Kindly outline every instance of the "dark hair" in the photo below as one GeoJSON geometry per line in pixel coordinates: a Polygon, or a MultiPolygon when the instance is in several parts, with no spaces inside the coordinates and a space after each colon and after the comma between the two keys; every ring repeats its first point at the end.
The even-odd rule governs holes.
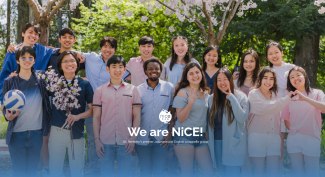
{"type": "Polygon", "coordinates": [[[106,36],[108,37],[103,37],[103,38],[100,42],[100,48],[101,48],[108,42],[111,46],[113,48],[116,50],[117,50],[117,41],[114,37],[106,36]]]}
{"type": "Polygon", "coordinates": [[[218,75],[222,73],[225,74],[228,79],[230,85],[230,89],[232,93],[236,93],[233,91],[235,91],[234,87],[233,78],[231,73],[228,68],[220,68],[217,72],[215,77],[213,95],[213,100],[211,108],[209,115],[209,123],[211,128],[215,127],[214,118],[217,113],[218,113],[219,122],[221,122],[221,109],[223,109],[224,114],[227,110],[228,118],[228,125],[230,125],[234,120],[234,116],[231,104],[229,100],[227,99],[222,99],[222,96],[223,92],[219,89],[217,85],[218,79],[217,80],[218,75]]]}
{"type": "Polygon", "coordinates": [[[152,44],[154,48],[155,44],[155,43],[154,39],[148,36],[143,36],[143,38],[142,36],[138,42],[139,47],[140,45],[151,44],[152,44]]]}
{"type": "Polygon", "coordinates": [[[310,81],[306,72],[302,67],[296,66],[294,67],[289,71],[287,81],[287,89],[290,93],[290,91],[294,91],[297,89],[291,84],[290,79],[290,73],[293,71],[297,71],[302,73],[305,78],[305,89],[307,93],[307,95],[311,92],[310,83],[310,81]]]}
{"type": "Polygon", "coordinates": [[[198,64],[194,62],[190,62],[185,66],[183,71],[182,74],[181,80],[180,80],[175,88],[175,90],[173,98],[176,96],[180,89],[184,88],[190,85],[189,81],[187,79],[187,74],[191,68],[196,67],[200,70],[202,77],[200,84],[200,89],[209,93],[210,91],[209,87],[207,87],[205,76],[202,69],[199,64],[198,64]]]}
{"type": "Polygon", "coordinates": [[[57,60],[57,68],[59,72],[59,73],[62,77],[64,74],[63,70],[62,69],[61,65],[63,58],[67,55],[72,55],[76,61],[77,65],[77,67],[75,73],[76,74],[78,73],[78,69],[80,65],[80,62],[77,56],[74,52],[69,51],[65,51],[63,52],[59,55],[59,56],[57,60]]]}
{"type": "MultiPolygon", "coordinates": [[[[16,61],[19,61],[19,58],[24,55],[25,55],[26,52],[30,54],[30,55],[34,57],[34,60],[36,60],[36,54],[33,48],[29,46],[23,46],[19,48],[15,55],[16,61]]],[[[20,64],[16,63],[18,64],[17,73],[21,72],[20,71],[20,64]]],[[[33,66],[32,69],[33,70],[34,70],[33,66]]]]}
{"type": "Polygon", "coordinates": [[[220,49],[216,46],[214,45],[210,45],[212,46],[208,46],[205,50],[203,56],[203,61],[202,59],[203,63],[202,68],[204,71],[207,69],[207,64],[205,60],[205,56],[212,50],[213,50],[217,51],[218,55],[218,59],[216,64],[215,62],[215,67],[220,68],[222,67],[222,62],[220,49]]]}
{"type": "MultiPolygon", "coordinates": [[[[283,51],[282,47],[280,43],[272,40],[271,39],[265,49],[266,58],[268,56],[268,52],[267,54],[269,48],[273,46],[275,46],[282,52],[283,51]]],[[[269,63],[269,66],[272,67],[273,67],[273,65],[270,61],[269,63]]]]}
{"type": "Polygon", "coordinates": [[[274,80],[274,84],[272,88],[270,88],[270,90],[272,93],[273,91],[276,96],[277,94],[278,89],[277,84],[277,79],[275,70],[271,67],[269,66],[264,67],[260,72],[259,72],[257,81],[256,82],[256,88],[259,88],[261,86],[263,78],[264,78],[265,73],[269,72],[273,74],[274,80]]]}
{"type": "MultiPolygon", "coordinates": [[[[169,68],[170,66],[170,71],[172,71],[172,68],[176,63],[178,57],[174,50],[174,41],[177,39],[182,39],[186,41],[186,42],[188,46],[188,39],[186,37],[182,36],[177,36],[173,38],[172,47],[172,55],[170,64],[169,68]]],[[[184,59],[185,63],[187,64],[191,62],[191,54],[187,51],[185,56],[184,59]]]]}
{"type": "Polygon", "coordinates": [[[69,28],[64,28],[60,30],[59,35],[59,39],[62,35],[63,36],[68,33],[69,34],[73,36],[75,39],[75,34],[73,30],[69,28]]]}
{"type": "Polygon", "coordinates": [[[247,71],[245,70],[243,66],[245,58],[248,55],[252,55],[255,60],[255,69],[253,71],[252,81],[253,85],[255,85],[259,71],[260,71],[260,62],[259,57],[256,51],[252,49],[251,49],[244,52],[241,58],[241,61],[239,69],[239,76],[237,82],[237,86],[240,87],[244,84],[245,79],[247,75],[247,71]]]}
{"type": "Polygon", "coordinates": [[[108,59],[107,63],[107,67],[110,67],[111,64],[115,64],[122,63],[124,66],[125,68],[126,64],[124,57],[121,55],[114,55],[108,59]]]}
{"type": "MultiPolygon", "coordinates": [[[[39,34],[40,37],[41,33],[41,30],[38,24],[30,23],[26,23],[22,28],[22,33],[25,33],[26,32],[28,28],[33,27],[34,28],[34,32],[39,34]]],[[[22,41],[24,41],[24,37],[22,37],[22,41]]]]}
{"type": "Polygon", "coordinates": [[[149,60],[145,61],[143,65],[144,71],[148,70],[147,69],[147,65],[151,62],[155,62],[159,64],[160,66],[160,71],[162,71],[163,67],[163,65],[160,60],[156,57],[151,57],[149,60]]]}

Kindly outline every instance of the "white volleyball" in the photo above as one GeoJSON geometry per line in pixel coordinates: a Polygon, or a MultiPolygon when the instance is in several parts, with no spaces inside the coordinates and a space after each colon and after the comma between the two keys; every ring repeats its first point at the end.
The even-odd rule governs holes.
{"type": "Polygon", "coordinates": [[[16,90],[11,90],[6,93],[3,100],[3,103],[6,108],[7,109],[11,111],[17,111],[21,109],[25,104],[26,96],[19,90],[14,89],[16,90]]]}

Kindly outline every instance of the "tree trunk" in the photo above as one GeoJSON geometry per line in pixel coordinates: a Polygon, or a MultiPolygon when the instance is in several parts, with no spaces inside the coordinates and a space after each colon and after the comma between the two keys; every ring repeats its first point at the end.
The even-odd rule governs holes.
{"type": "Polygon", "coordinates": [[[208,42],[208,46],[213,45],[217,46],[217,47],[221,46],[217,44],[217,39],[215,35],[213,36],[209,36],[208,42]]]}
{"type": "Polygon", "coordinates": [[[11,23],[10,23],[11,7],[11,0],[7,0],[7,32],[6,47],[6,51],[10,44],[10,35],[11,37],[10,33],[11,33],[10,27],[11,23]]]}
{"type": "Polygon", "coordinates": [[[41,30],[41,35],[39,39],[39,42],[38,43],[45,46],[48,46],[49,34],[49,26],[47,25],[48,26],[42,25],[40,26],[41,30]]]}
{"type": "Polygon", "coordinates": [[[310,85],[311,87],[315,87],[316,86],[317,76],[318,65],[319,55],[319,46],[320,36],[318,35],[312,35],[309,37],[304,37],[300,40],[297,40],[296,43],[294,57],[294,64],[303,67],[308,75],[310,81],[310,85]]]}
{"type": "Polygon", "coordinates": [[[29,22],[29,5],[24,1],[26,0],[21,0],[19,1],[18,2],[18,14],[17,31],[18,35],[17,40],[17,44],[22,42],[22,29],[23,25],[24,25],[29,22]]]}

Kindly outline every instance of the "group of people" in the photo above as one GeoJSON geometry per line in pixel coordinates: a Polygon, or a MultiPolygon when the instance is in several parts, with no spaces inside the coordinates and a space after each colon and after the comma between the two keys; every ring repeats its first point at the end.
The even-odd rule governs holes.
{"type": "Polygon", "coordinates": [[[40,33],[38,26],[28,23],[22,28],[23,43],[9,47],[0,75],[0,100],[10,90],[17,89],[23,92],[26,98],[26,104],[20,111],[12,112],[2,105],[2,110],[8,123],[6,138],[10,154],[14,176],[36,176],[41,158],[43,166],[42,174],[61,177],[67,148],[71,176],[83,176],[85,149],[84,128],[86,126],[90,176],[115,176],[134,176],[139,166],[141,176],[189,176],[200,173],[204,176],[215,176],[217,167],[219,176],[263,176],[265,172],[269,176],[277,176],[282,174],[282,164],[285,133],[288,129],[287,148],[291,161],[291,176],[319,176],[319,170],[321,123],[321,113],[325,113],[325,95],[323,91],[312,88],[304,68],[283,62],[283,49],[279,43],[272,41],[266,46],[265,53],[271,65],[261,68],[258,54],[252,49],[245,51],[242,56],[239,71],[232,75],[228,68],[222,66],[221,53],[217,46],[209,46],[204,50],[202,68],[198,61],[190,56],[187,37],[181,36],[173,37],[172,55],[164,64],[157,58],[152,55],[155,45],[155,40],[147,36],[140,38],[138,45],[141,56],[130,59],[128,64],[122,56],[114,55],[117,48],[117,40],[113,37],[104,37],[100,42],[101,53],[83,53],[71,50],[75,40],[75,33],[67,27],[59,32],[60,49],[53,49],[37,44],[40,33]],[[76,97],[80,106],[74,108],[68,116],[65,110],[58,109],[53,103],[57,95],[47,89],[48,80],[39,76],[49,67],[53,69],[70,85],[66,89],[71,89],[72,85],[81,88],[76,97]],[[168,124],[159,119],[162,111],[169,112],[171,119],[168,124]],[[77,72],[85,68],[86,78],[79,78],[77,72]],[[185,134],[173,134],[173,129],[183,129],[185,134]],[[193,127],[197,127],[202,131],[197,135],[193,127]],[[143,136],[139,133],[143,130],[148,133],[143,136]],[[150,133],[151,129],[163,133],[150,133]],[[117,173],[114,169],[117,161],[117,173]]]}

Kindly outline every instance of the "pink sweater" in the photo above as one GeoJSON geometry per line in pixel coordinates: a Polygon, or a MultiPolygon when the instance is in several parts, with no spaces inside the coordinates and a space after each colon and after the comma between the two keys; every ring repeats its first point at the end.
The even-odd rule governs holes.
{"type": "Polygon", "coordinates": [[[248,98],[250,105],[250,113],[248,117],[249,120],[247,125],[248,133],[275,133],[280,135],[281,129],[280,116],[280,112],[289,102],[290,104],[291,98],[287,96],[281,98],[272,93],[272,97],[271,100],[267,100],[264,96],[260,91],[259,89],[254,89],[249,92],[248,98]]]}
{"type": "MultiPolygon", "coordinates": [[[[296,133],[298,133],[318,138],[320,140],[322,122],[321,115],[321,111],[313,106],[309,103],[305,101],[294,101],[287,105],[284,109],[282,113],[281,118],[285,120],[290,121],[290,126],[289,135],[293,135],[296,133]]],[[[321,90],[316,89],[312,89],[308,96],[306,92],[303,92],[304,95],[313,100],[321,102],[325,102],[325,95],[323,91],[321,90]]]]}

